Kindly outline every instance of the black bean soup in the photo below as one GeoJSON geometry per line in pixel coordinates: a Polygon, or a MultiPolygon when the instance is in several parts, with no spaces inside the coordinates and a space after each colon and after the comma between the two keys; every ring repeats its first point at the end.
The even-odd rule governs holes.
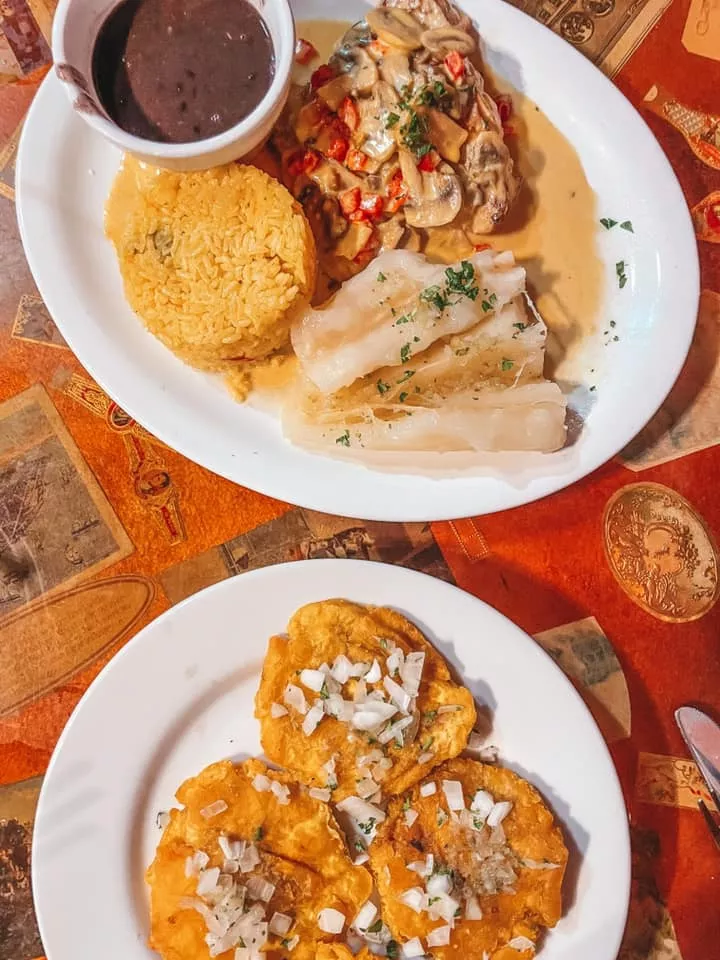
{"type": "Polygon", "coordinates": [[[126,0],[112,11],[100,30],[93,51],[93,77],[99,98],[110,117],[128,133],[157,142],[182,143],[197,141],[224,132],[245,118],[260,102],[271,85],[275,68],[273,44],[262,18],[248,0],[126,0]]]}

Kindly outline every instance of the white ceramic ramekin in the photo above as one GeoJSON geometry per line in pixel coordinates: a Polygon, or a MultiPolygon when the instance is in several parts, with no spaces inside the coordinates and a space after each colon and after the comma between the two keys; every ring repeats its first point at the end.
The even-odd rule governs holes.
{"type": "Polygon", "coordinates": [[[204,140],[185,144],[159,143],[131,135],[114,123],[102,106],[93,83],[92,72],[93,47],[99,31],[106,18],[121,0],[59,0],[53,24],[52,47],[56,73],[63,82],[74,107],[89,125],[121,149],[151,164],[175,170],[199,170],[230,162],[248,154],[267,138],[287,99],[293,62],[295,39],[294,22],[288,0],[251,0],[267,25],[275,51],[275,73],[270,88],[258,106],[242,121],[225,132],[204,140]]]}

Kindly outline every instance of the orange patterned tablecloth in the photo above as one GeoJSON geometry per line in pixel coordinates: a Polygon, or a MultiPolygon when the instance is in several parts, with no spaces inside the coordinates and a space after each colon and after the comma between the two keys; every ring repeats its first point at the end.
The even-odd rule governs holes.
{"type": "MultiPolygon", "coordinates": [[[[409,565],[455,582],[498,608],[535,636],[575,681],[600,723],[620,772],[632,823],[634,881],[630,919],[621,955],[624,960],[720,960],[720,858],[695,803],[705,792],[672,720],[674,707],[691,700],[720,717],[720,616],[717,551],[711,531],[720,532],[720,244],[701,238],[702,298],[695,342],[681,379],[652,425],[619,458],[573,488],[536,504],[491,517],[428,525],[364,523],[295,509],[220,480],[157,442],[96,386],[64,343],[33,284],[19,241],[14,206],[14,156],[23,119],[49,57],[49,32],[55,0],[0,0],[0,712],[0,960],[32,960],[43,954],[31,904],[29,851],[37,796],[53,747],[77,700],[105,663],[132,634],[171,605],[210,583],[277,561],[308,557],[362,557],[409,565]]],[[[517,0],[517,4],[587,54],[639,108],[673,163],[703,238],[712,230],[714,201],[720,223],[720,119],[720,50],[720,4],[715,0],[517,0]]]]}

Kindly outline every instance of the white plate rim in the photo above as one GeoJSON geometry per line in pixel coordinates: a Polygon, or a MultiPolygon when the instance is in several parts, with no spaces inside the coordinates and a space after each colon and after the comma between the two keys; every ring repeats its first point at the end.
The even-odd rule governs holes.
{"type": "MultiPolygon", "coordinates": [[[[589,747],[592,742],[595,751],[595,761],[605,768],[600,779],[606,783],[608,796],[614,808],[613,815],[616,831],[612,841],[617,859],[617,875],[613,878],[614,908],[618,918],[614,930],[603,930],[608,952],[602,951],[602,960],[614,960],[622,940],[630,898],[631,864],[629,825],[621,784],[607,745],[581,696],[561,669],[537,642],[501,613],[473,595],[452,584],[411,569],[372,561],[328,559],[294,561],[257,569],[219,582],[198,592],[170,608],[137,633],[106,665],[85,692],[73,711],[57,743],[43,780],[36,812],[32,845],[32,888],[38,925],[48,960],[73,960],[75,953],[56,952],[47,932],[47,918],[56,905],[51,889],[46,896],[43,868],[46,822],[51,816],[45,809],[52,804],[55,770],[66,762],[66,745],[71,744],[78,721],[87,711],[91,711],[106,683],[118,666],[141,655],[144,645],[162,641],[163,629],[182,621],[187,607],[211,604],[223,594],[251,592],[261,583],[304,577],[323,582],[336,576],[349,585],[359,580],[367,580],[372,590],[377,589],[377,583],[392,581],[392,587],[402,597],[425,589],[446,597],[448,603],[464,604],[512,634],[531,660],[535,658],[564,688],[569,703],[576,707],[586,723],[589,747]]],[[[323,593],[319,586],[312,588],[308,600],[331,596],[343,596],[342,592],[323,593]]],[[[242,652],[238,650],[238,666],[242,665],[242,652]]],[[[404,598],[396,607],[406,610],[404,598]]],[[[155,956],[148,950],[142,956],[155,956]]],[[[454,638],[453,653],[459,640],[454,638]]],[[[426,622],[418,620],[422,628],[426,622]]]]}
{"type": "Polygon", "coordinates": [[[133,384],[132,366],[125,368],[119,355],[110,363],[101,340],[93,347],[84,341],[82,326],[75,318],[44,259],[42,220],[24,191],[25,171],[32,162],[33,148],[28,146],[51,88],[60,82],[52,75],[47,77],[27,116],[18,151],[16,187],[19,227],[28,262],[38,287],[64,338],[92,376],[131,416],[169,446],[214,473],[266,495],[318,511],[381,521],[418,521],[443,520],[486,514],[533,502],[577,482],[617,455],[656,413],[677,379],[692,341],[700,291],[697,246],[688,207],[674,171],[642,117],[618,89],[576,49],[525,14],[501,0],[476,0],[468,5],[475,16],[481,9],[510,24],[520,40],[529,36],[528,47],[536,45],[563,70],[570,69],[575,76],[575,84],[587,87],[587,97],[611,110],[624,133],[643,154],[643,167],[658,179],[657,196],[662,196],[664,215],[673,232],[673,251],[665,265],[677,276],[666,278],[662,292],[667,304],[663,309],[676,316],[671,354],[661,350],[646,389],[635,396],[626,418],[618,418],[614,435],[595,434],[592,448],[583,447],[582,456],[564,471],[538,476],[522,487],[486,477],[465,476],[439,479],[375,471],[293,449],[291,471],[272,448],[255,450],[238,436],[239,447],[233,453],[206,442],[201,429],[189,429],[192,419],[180,417],[165,401],[163,384],[150,383],[133,384]]]}

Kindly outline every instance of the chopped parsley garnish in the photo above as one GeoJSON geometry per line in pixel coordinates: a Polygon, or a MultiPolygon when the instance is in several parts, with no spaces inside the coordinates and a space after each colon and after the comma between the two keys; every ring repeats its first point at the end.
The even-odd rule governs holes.
{"type": "Polygon", "coordinates": [[[475,271],[473,265],[468,261],[462,261],[459,270],[448,267],[445,272],[448,293],[454,293],[467,296],[474,301],[480,292],[475,282],[475,271]]]}
{"type": "Polygon", "coordinates": [[[419,294],[420,299],[435,306],[441,312],[449,305],[450,301],[447,295],[444,295],[439,285],[429,286],[419,294]]]}
{"type": "Polygon", "coordinates": [[[412,344],[408,343],[403,345],[400,351],[400,359],[403,364],[407,362],[410,358],[411,354],[411,345],[412,344]]]}
{"type": "Polygon", "coordinates": [[[417,94],[415,99],[420,103],[427,106],[437,106],[441,104],[442,100],[446,99],[449,95],[445,86],[441,81],[437,80],[421,89],[417,94]]]}
{"type": "Polygon", "coordinates": [[[253,841],[257,842],[263,839],[264,835],[264,830],[262,826],[259,826],[255,831],[253,835],[253,841]]]}
{"type": "Polygon", "coordinates": [[[358,823],[358,827],[364,834],[369,835],[372,831],[375,825],[376,821],[376,817],[370,817],[367,821],[358,823]]]}
{"type": "Polygon", "coordinates": [[[438,809],[436,821],[438,827],[442,827],[446,823],[449,818],[443,809],[438,809]]]}
{"type": "Polygon", "coordinates": [[[457,349],[455,352],[456,356],[465,356],[469,351],[469,347],[465,347],[463,348],[457,349]]]}
{"type": "Polygon", "coordinates": [[[398,957],[399,953],[399,947],[397,942],[391,939],[386,945],[386,956],[392,960],[398,957]]]}
{"type": "Polygon", "coordinates": [[[624,260],[616,262],[616,273],[620,289],[624,288],[627,283],[627,277],[625,272],[626,264],[624,260]]]}
{"type": "Polygon", "coordinates": [[[338,785],[337,781],[328,781],[326,785],[327,789],[331,790],[332,791],[336,790],[338,785]]]}
{"type": "Polygon", "coordinates": [[[478,830],[482,830],[484,823],[481,819],[477,818],[473,818],[473,824],[475,829],[478,830]]]}
{"type": "Polygon", "coordinates": [[[400,379],[395,382],[399,385],[403,383],[410,379],[415,374],[415,370],[407,370],[400,379]]]}
{"type": "Polygon", "coordinates": [[[507,371],[513,368],[515,362],[506,358],[503,358],[501,365],[503,371],[507,371]]]}
{"type": "Polygon", "coordinates": [[[350,437],[349,432],[347,429],[340,436],[335,439],[336,444],[339,444],[348,447],[350,446],[350,437]]]}
{"type": "Polygon", "coordinates": [[[380,271],[377,275],[377,281],[380,282],[385,282],[387,278],[386,275],[381,272],[380,271]]]}
{"type": "Polygon", "coordinates": [[[409,394],[408,393],[403,391],[399,395],[399,400],[402,404],[403,401],[404,403],[407,398],[409,394]]]}
{"type": "Polygon", "coordinates": [[[601,225],[607,230],[611,229],[617,225],[618,221],[612,219],[606,218],[601,218],[600,221],[601,225]]]}
{"type": "Polygon", "coordinates": [[[410,809],[411,805],[411,801],[409,797],[407,797],[403,799],[402,810],[404,812],[410,809]]]}
{"type": "Polygon", "coordinates": [[[366,848],[364,844],[360,841],[358,840],[354,842],[354,847],[357,851],[362,852],[364,852],[366,848]]]}
{"type": "Polygon", "coordinates": [[[629,232],[634,233],[632,222],[628,220],[620,223],[620,228],[629,232]]]}
{"type": "Polygon", "coordinates": [[[324,700],[329,698],[329,692],[327,682],[323,682],[321,689],[319,692],[319,697],[324,700]]]}
{"type": "Polygon", "coordinates": [[[422,750],[425,751],[429,750],[432,745],[434,741],[434,737],[427,737],[422,743],[422,750]]]}
{"type": "Polygon", "coordinates": [[[391,389],[391,385],[390,384],[379,379],[376,384],[376,388],[381,395],[383,395],[391,389]]]}
{"type": "Polygon", "coordinates": [[[455,912],[454,916],[455,918],[459,918],[461,915],[461,909],[462,908],[458,907],[455,912]]]}
{"type": "Polygon", "coordinates": [[[529,325],[527,323],[521,322],[517,322],[512,325],[516,328],[521,332],[526,329],[529,325]]]}
{"type": "Polygon", "coordinates": [[[428,906],[432,906],[432,905],[440,900],[440,897],[430,897],[428,900],[428,906]]]}
{"type": "Polygon", "coordinates": [[[437,710],[431,710],[423,713],[423,723],[427,725],[431,724],[435,719],[437,715],[437,710]]]}
{"type": "Polygon", "coordinates": [[[403,314],[396,320],[394,325],[399,325],[404,324],[410,322],[413,318],[413,314],[403,314]]]}
{"type": "Polygon", "coordinates": [[[419,115],[416,111],[409,109],[409,117],[406,123],[400,128],[400,132],[404,145],[413,152],[415,156],[418,160],[425,156],[432,149],[432,145],[427,141],[428,130],[427,119],[423,116],[419,115]]]}
{"type": "Polygon", "coordinates": [[[381,918],[378,918],[372,925],[366,928],[367,933],[379,933],[382,928],[383,922],[381,918]]]}
{"type": "Polygon", "coordinates": [[[400,119],[400,117],[397,113],[391,112],[387,115],[385,122],[385,128],[389,129],[397,125],[400,119]]]}

